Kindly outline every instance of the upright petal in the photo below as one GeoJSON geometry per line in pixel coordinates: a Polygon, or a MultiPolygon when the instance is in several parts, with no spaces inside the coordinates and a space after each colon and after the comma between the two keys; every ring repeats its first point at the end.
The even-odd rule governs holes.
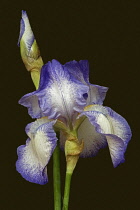
{"type": "Polygon", "coordinates": [[[100,105],[92,105],[86,107],[85,110],[80,116],[84,115],[87,116],[90,122],[95,128],[96,132],[106,137],[108,144],[112,160],[114,167],[115,167],[121,163],[124,162],[124,154],[128,143],[131,138],[131,131],[129,126],[125,119],[121,116],[108,107],[104,107],[100,105]]]}
{"type": "Polygon", "coordinates": [[[89,82],[89,64],[87,60],[82,60],[78,62],[74,60],[69,62],[68,62],[64,65],[68,70],[75,78],[83,83],[89,82]]]}
{"type": "Polygon", "coordinates": [[[75,113],[75,111],[79,112],[83,109],[86,103],[86,101],[83,95],[88,92],[88,87],[77,80],[71,75],[70,74],[66,68],[61,65],[58,61],[54,60],[51,61],[53,62],[48,62],[47,64],[43,66],[41,73],[41,77],[39,89],[36,91],[32,93],[26,95],[22,97],[19,103],[29,108],[29,114],[34,118],[42,114],[43,116],[47,116],[51,119],[56,119],[59,117],[66,118],[67,122],[71,122],[73,117],[75,113]],[[36,112],[36,108],[34,107],[34,103],[37,104],[37,115],[36,112]],[[33,100],[36,99],[36,101],[33,100]],[[39,106],[40,110],[38,108],[39,106]]]}
{"type": "Polygon", "coordinates": [[[43,119],[36,121],[27,125],[26,130],[27,133],[30,138],[27,139],[26,144],[21,146],[17,148],[18,159],[16,163],[16,166],[17,170],[22,176],[24,178],[28,181],[42,185],[47,183],[48,182],[47,169],[47,165],[52,154],[56,146],[56,144],[57,140],[56,135],[53,129],[53,126],[55,122],[56,121],[46,122],[47,120],[48,119],[42,120],[43,119]]]}
{"type": "Polygon", "coordinates": [[[108,90],[108,88],[103,86],[95,85],[89,83],[89,91],[87,100],[87,104],[86,105],[94,104],[98,104],[102,105],[104,100],[106,96],[106,94],[108,90]]]}
{"type": "Polygon", "coordinates": [[[89,81],[89,64],[87,60],[81,60],[78,62],[74,60],[75,61],[71,61],[65,64],[64,66],[66,66],[69,71],[76,79],[89,86],[89,91],[87,95],[87,104],[85,105],[96,104],[102,104],[105,98],[108,88],[106,87],[101,86],[92,84],[89,81]]]}

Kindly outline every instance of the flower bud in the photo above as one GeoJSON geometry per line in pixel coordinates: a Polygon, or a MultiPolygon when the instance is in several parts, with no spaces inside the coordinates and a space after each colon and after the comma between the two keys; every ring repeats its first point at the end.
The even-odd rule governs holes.
{"type": "Polygon", "coordinates": [[[22,18],[20,24],[20,34],[18,42],[18,46],[20,46],[20,48],[21,56],[27,70],[31,72],[31,76],[34,84],[36,88],[37,89],[39,85],[40,75],[40,71],[43,64],[42,58],[41,58],[39,49],[33,33],[30,25],[28,17],[25,11],[22,11],[22,18]]]}

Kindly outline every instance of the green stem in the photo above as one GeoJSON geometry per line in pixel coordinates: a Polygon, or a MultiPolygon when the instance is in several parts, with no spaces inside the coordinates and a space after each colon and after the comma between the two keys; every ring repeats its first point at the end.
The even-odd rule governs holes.
{"type": "Polygon", "coordinates": [[[54,151],[53,156],[53,172],[54,188],[54,210],[61,210],[61,189],[60,174],[60,152],[59,145],[57,145],[54,151]]]}
{"type": "Polygon", "coordinates": [[[64,196],[63,203],[63,210],[68,210],[69,199],[70,189],[70,185],[71,181],[72,173],[66,173],[65,184],[64,196]]]}

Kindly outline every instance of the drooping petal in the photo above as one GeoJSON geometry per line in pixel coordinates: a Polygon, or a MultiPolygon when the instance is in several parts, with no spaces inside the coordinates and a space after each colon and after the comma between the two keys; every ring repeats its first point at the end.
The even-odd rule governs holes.
{"type": "MultiPolygon", "coordinates": [[[[101,120],[101,116],[104,117],[104,120],[106,120],[106,122],[109,122],[109,126],[111,127],[111,132],[110,134],[114,134],[123,140],[125,148],[126,150],[129,141],[130,141],[132,135],[130,127],[125,119],[120,115],[111,109],[111,108],[99,105],[90,105],[92,106],[88,106],[83,110],[88,111],[92,111],[99,112],[103,115],[100,115],[100,118],[97,119],[104,123],[102,124],[105,126],[103,119],[102,120],[101,120]]],[[[106,128],[104,128],[104,133],[108,134],[106,130],[106,128]]],[[[107,123],[106,124],[107,126],[107,123]]]]}
{"type": "Polygon", "coordinates": [[[43,118],[40,118],[35,121],[28,124],[27,125],[25,128],[25,131],[26,133],[30,139],[33,137],[37,130],[40,126],[46,123],[52,122],[52,125],[54,125],[55,121],[51,120],[46,117],[41,117],[43,118]]]}
{"type": "Polygon", "coordinates": [[[40,117],[44,116],[48,116],[51,119],[55,119],[59,117],[63,117],[64,118],[68,121],[72,121],[72,118],[76,110],[77,112],[81,111],[86,104],[86,100],[83,96],[83,94],[87,93],[89,88],[88,87],[77,80],[71,75],[70,74],[66,68],[61,65],[58,61],[54,60],[51,61],[53,62],[48,62],[47,64],[43,66],[41,73],[41,77],[39,89],[36,91],[32,93],[26,95],[22,97],[19,103],[27,107],[28,107],[29,113],[33,118],[40,117]],[[35,108],[34,106],[34,102],[37,106],[37,108],[35,108]],[[40,109],[38,109],[39,106],[40,109]]]}
{"type": "Polygon", "coordinates": [[[85,105],[96,104],[102,104],[105,98],[108,88],[106,87],[101,86],[92,84],[89,81],[89,64],[87,60],[81,60],[78,62],[74,60],[67,63],[65,65],[69,71],[76,79],[89,86],[89,91],[87,97],[87,104],[85,105]]]}
{"type": "Polygon", "coordinates": [[[82,157],[91,157],[96,155],[99,150],[100,149],[105,147],[106,145],[107,147],[107,142],[105,136],[97,132],[96,132],[95,128],[90,122],[88,118],[86,118],[82,123],[79,128],[78,131],[78,138],[81,142],[83,139],[84,143],[84,148],[81,154],[79,155],[82,157]]]}
{"type": "MultiPolygon", "coordinates": [[[[91,157],[96,155],[99,150],[100,149],[105,147],[106,145],[107,147],[107,142],[105,136],[102,135],[97,132],[96,131],[94,127],[90,122],[88,118],[86,117],[78,127],[78,140],[79,140],[81,144],[83,140],[84,144],[84,148],[80,155],[80,157],[91,157]]],[[[65,133],[65,132],[60,131],[60,147],[63,151],[65,147],[65,144],[67,137],[65,133]]]]}
{"type": "Polygon", "coordinates": [[[118,167],[117,166],[125,161],[124,155],[125,151],[124,143],[121,138],[120,138],[115,135],[108,134],[107,136],[106,134],[107,141],[109,148],[110,154],[113,164],[114,167],[118,167]]]}
{"type": "Polygon", "coordinates": [[[86,107],[85,110],[80,116],[84,115],[87,116],[90,122],[95,128],[96,132],[105,136],[107,140],[111,156],[114,167],[115,167],[121,163],[124,162],[124,154],[128,143],[131,138],[131,131],[129,126],[125,119],[121,116],[108,107],[104,107],[100,105],[92,105],[86,107]]]}
{"type": "Polygon", "coordinates": [[[31,51],[30,50],[35,38],[34,39],[34,35],[30,25],[28,17],[26,11],[22,11],[22,17],[20,25],[20,33],[18,41],[18,45],[20,46],[20,43],[21,39],[22,39],[26,46],[27,50],[27,51],[31,51]]]}
{"type": "Polygon", "coordinates": [[[16,163],[16,168],[17,170],[22,176],[24,178],[28,181],[42,185],[47,183],[48,182],[47,169],[47,165],[52,154],[56,146],[57,138],[52,126],[54,125],[55,121],[47,122],[46,124],[46,118],[45,121],[39,120],[29,124],[26,128],[26,131],[30,138],[26,141],[26,145],[19,146],[17,150],[18,158],[18,159],[16,163]]]}

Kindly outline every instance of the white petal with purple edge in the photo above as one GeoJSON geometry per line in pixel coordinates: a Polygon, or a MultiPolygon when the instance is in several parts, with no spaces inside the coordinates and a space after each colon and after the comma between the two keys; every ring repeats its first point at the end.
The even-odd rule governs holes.
{"type": "Polygon", "coordinates": [[[106,138],[101,134],[97,133],[94,127],[90,122],[88,118],[86,118],[81,124],[78,130],[78,138],[81,142],[83,139],[84,143],[84,148],[80,155],[82,157],[91,157],[96,155],[99,150],[100,149],[105,147],[106,146],[107,146],[106,138]]]}
{"type": "Polygon", "coordinates": [[[48,67],[51,80],[45,89],[46,95],[46,99],[45,101],[42,97],[38,100],[40,101],[40,106],[46,114],[48,116],[51,118],[56,118],[59,116],[61,116],[65,118],[69,121],[73,120],[71,119],[74,113],[74,110],[78,111],[82,109],[85,105],[85,99],[83,98],[83,94],[88,92],[88,87],[71,77],[66,68],[63,68],[61,64],[57,61],[56,60],[52,60],[52,64],[51,62],[48,63],[48,67]],[[48,105],[49,109],[46,109],[48,105]]]}
{"type": "Polygon", "coordinates": [[[89,83],[89,91],[87,101],[87,105],[94,104],[98,104],[102,105],[104,100],[106,96],[106,92],[108,91],[108,88],[103,86],[95,85],[89,83]]]}
{"type": "Polygon", "coordinates": [[[22,176],[24,178],[28,181],[42,185],[47,183],[48,182],[47,171],[47,165],[52,154],[56,146],[57,138],[52,126],[53,126],[56,121],[53,121],[42,124],[44,122],[40,121],[40,123],[35,121],[34,123],[30,124],[27,130],[27,133],[32,137],[30,140],[30,138],[26,141],[26,145],[21,145],[23,146],[18,147],[17,151],[18,155],[18,159],[16,163],[16,166],[17,170],[22,176]],[[36,127],[38,123],[39,127],[36,127]],[[31,133],[30,134],[29,127],[31,131],[31,133]]]}
{"type": "Polygon", "coordinates": [[[114,135],[106,135],[107,140],[108,144],[111,157],[113,164],[114,167],[117,167],[119,164],[124,162],[125,161],[124,157],[125,147],[124,149],[124,144],[121,138],[118,137],[114,135]]]}
{"type": "Polygon", "coordinates": [[[36,91],[33,92],[25,95],[17,102],[20,104],[28,108],[28,114],[33,118],[40,118],[44,116],[39,106],[39,103],[37,95],[35,95],[36,91]]]}
{"type": "Polygon", "coordinates": [[[48,116],[49,119],[57,119],[58,117],[65,118],[68,122],[72,122],[73,120],[73,116],[75,115],[75,111],[79,112],[79,111],[83,110],[84,106],[86,105],[86,101],[83,95],[88,92],[89,89],[87,85],[82,84],[80,81],[76,80],[73,76],[69,74],[68,70],[61,65],[58,61],[54,60],[51,61],[53,62],[48,62],[47,64],[43,66],[41,73],[41,77],[39,89],[36,91],[32,93],[26,95],[22,97],[19,103],[29,108],[29,113],[33,118],[37,116],[41,115],[41,110],[43,116],[48,116]],[[35,97],[36,96],[38,100],[38,104],[36,100],[36,104],[40,107],[36,115],[36,109],[33,110],[33,97],[35,97]]]}
{"type": "MultiPolygon", "coordinates": [[[[28,124],[27,125],[25,129],[26,133],[29,137],[29,138],[33,138],[32,137],[35,133],[38,128],[42,125],[46,123],[50,122],[53,120],[49,120],[47,117],[43,117],[41,118],[40,118],[33,122],[28,124]]],[[[53,123],[55,122],[54,120],[53,123]]]]}
{"type": "Polygon", "coordinates": [[[92,125],[94,126],[97,132],[105,136],[107,140],[108,143],[111,156],[114,167],[115,167],[121,163],[124,162],[124,153],[126,149],[128,143],[131,138],[131,131],[129,126],[125,119],[121,116],[108,107],[104,107],[100,105],[92,105],[86,107],[84,112],[80,115],[82,116],[83,115],[87,116],[92,125]]]}
{"type": "Polygon", "coordinates": [[[106,94],[106,93],[108,89],[107,87],[91,84],[89,81],[89,64],[87,60],[81,60],[78,62],[74,60],[69,62],[68,62],[64,65],[75,78],[83,83],[83,84],[88,85],[89,89],[87,100],[87,101],[86,105],[93,104],[102,104],[105,98],[106,94]]]}

